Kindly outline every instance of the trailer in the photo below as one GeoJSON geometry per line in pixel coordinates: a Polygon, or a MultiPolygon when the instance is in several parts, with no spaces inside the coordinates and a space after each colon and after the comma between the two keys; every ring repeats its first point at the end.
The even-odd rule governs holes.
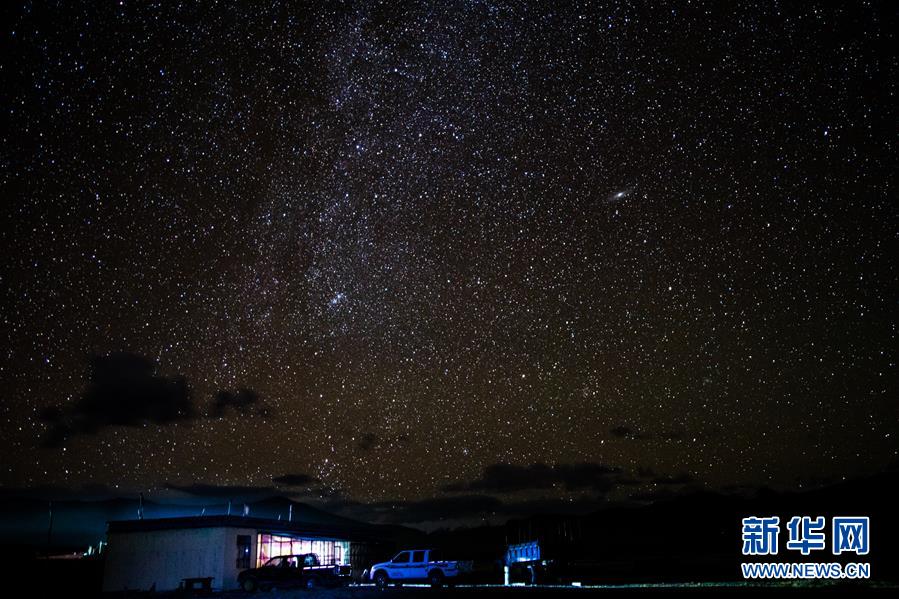
{"type": "Polygon", "coordinates": [[[539,539],[526,542],[508,545],[505,553],[504,585],[541,585],[545,584],[577,586],[608,583],[607,575],[613,574],[614,568],[610,568],[610,563],[570,550],[574,548],[546,544],[539,539]]]}

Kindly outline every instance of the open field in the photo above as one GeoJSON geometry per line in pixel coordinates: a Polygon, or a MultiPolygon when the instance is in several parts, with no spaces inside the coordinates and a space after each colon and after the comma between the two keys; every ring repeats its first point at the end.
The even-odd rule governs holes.
{"type": "MultiPolygon", "coordinates": [[[[435,599],[453,597],[493,597],[530,599],[537,597],[557,597],[561,595],[573,599],[586,596],[628,596],[660,593],[671,596],[697,592],[708,594],[712,593],[745,594],[761,592],[783,595],[795,592],[811,592],[840,593],[849,591],[870,592],[881,590],[897,590],[898,584],[873,582],[852,584],[821,582],[763,583],[734,582],[730,583],[701,583],[602,585],[587,587],[557,586],[548,585],[542,586],[461,585],[454,588],[433,589],[422,585],[409,585],[399,588],[392,587],[386,590],[379,590],[371,585],[356,585],[344,588],[307,590],[303,589],[279,590],[252,594],[239,591],[230,591],[211,595],[225,599],[356,599],[429,597],[435,599]]],[[[112,594],[104,597],[135,597],[151,596],[145,594],[112,594]]],[[[151,595],[155,597],[180,597],[192,595],[173,593],[151,595]]]]}

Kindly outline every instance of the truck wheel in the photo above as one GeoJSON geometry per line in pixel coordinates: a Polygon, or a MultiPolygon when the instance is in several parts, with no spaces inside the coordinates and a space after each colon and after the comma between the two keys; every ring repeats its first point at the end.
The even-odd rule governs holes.
{"type": "Polygon", "coordinates": [[[434,570],[429,573],[428,579],[430,584],[432,588],[439,588],[443,586],[444,580],[444,575],[441,570],[434,570]]]}
{"type": "Polygon", "coordinates": [[[319,586],[319,582],[317,578],[313,576],[306,579],[305,583],[305,587],[308,589],[313,589],[318,587],[319,586]]]}
{"type": "Polygon", "coordinates": [[[378,571],[375,575],[374,579],[376,587],[382,590],[387,588],[388,584],[388,577],[385,571],[378,571]]]}
{"type": "Polygon", "coordinates": [[[242,587],[244,591],[251,593],[257,591],[257,584],[255,578],[246,578],[242,583],[242,587]]]}

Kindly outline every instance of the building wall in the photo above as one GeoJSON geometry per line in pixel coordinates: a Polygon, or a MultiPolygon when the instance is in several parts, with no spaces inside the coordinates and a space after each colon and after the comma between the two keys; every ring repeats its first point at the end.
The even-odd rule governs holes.
{"type": "Polygon", "coordinates": [[[256,530],[220,527],[113,533],[109,534],[103,587],[103,591],[136,590],[148,590],[154,587],[158,591],[178,589],[183,578],[196,577],[213,577],[213,588],[230,589],[237,587],[237,534],[251,535],[251,566],[255,563],[256,530]]]}
{"type": "MultiPolygon", "coordinates": [[[[229,590],[238,588],[237,577],[241,570],[237,566],[238,551],[237,538],[242,534],[250,537],[250,567],[256,567],[259,559],[259,536],[272,534],[254,528],[219,527],[173,529],[109,533],[104,572],[103,591],[135,590],[144,591],[154,588],[158,591],[177,590],[183,578],[212,577],[213,589],[229,590]]],[[[369,543],[347,542],[332,537],[328,542],[338,541],[349,549],[343,552],[343,562],[351,565],[357,578],[376,561],[381,561],[394,553],[375,550],[377,546],[369,543]]],[[[289,552],[301,553],[313,550],[297,542],[296,547],[288,543],[289,552]]],[[[284,537],[293,536],[299,540],[310,541],[310,536],[281,533],[284,537]]],[[[323,539],[314,539],[317,543],[323,539]]]]}
{"type": "Polygon", "coordinates": [[[258,533],[257,529],[223,528],[224,558],[221,579],[214,581],[214,585],[224,590],[238,589],[237,575],[245,568],[237,568],[238,551],[237,546],[237,536],[246,535],[250,537],[250,553],[249,568],[255,567],[257,560],[257,545],[258,533]]]}

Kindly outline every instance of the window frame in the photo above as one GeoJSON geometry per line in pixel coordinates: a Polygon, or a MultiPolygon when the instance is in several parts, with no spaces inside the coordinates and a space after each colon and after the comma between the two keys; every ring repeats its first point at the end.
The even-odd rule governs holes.
{"type": "Polygon", "coordinates": [[[236,558],[236,568],[242,570],[251,568],[252,546],[252,535],[242,535],[238,534],[236,540],[237,555],[236,558]]]}

